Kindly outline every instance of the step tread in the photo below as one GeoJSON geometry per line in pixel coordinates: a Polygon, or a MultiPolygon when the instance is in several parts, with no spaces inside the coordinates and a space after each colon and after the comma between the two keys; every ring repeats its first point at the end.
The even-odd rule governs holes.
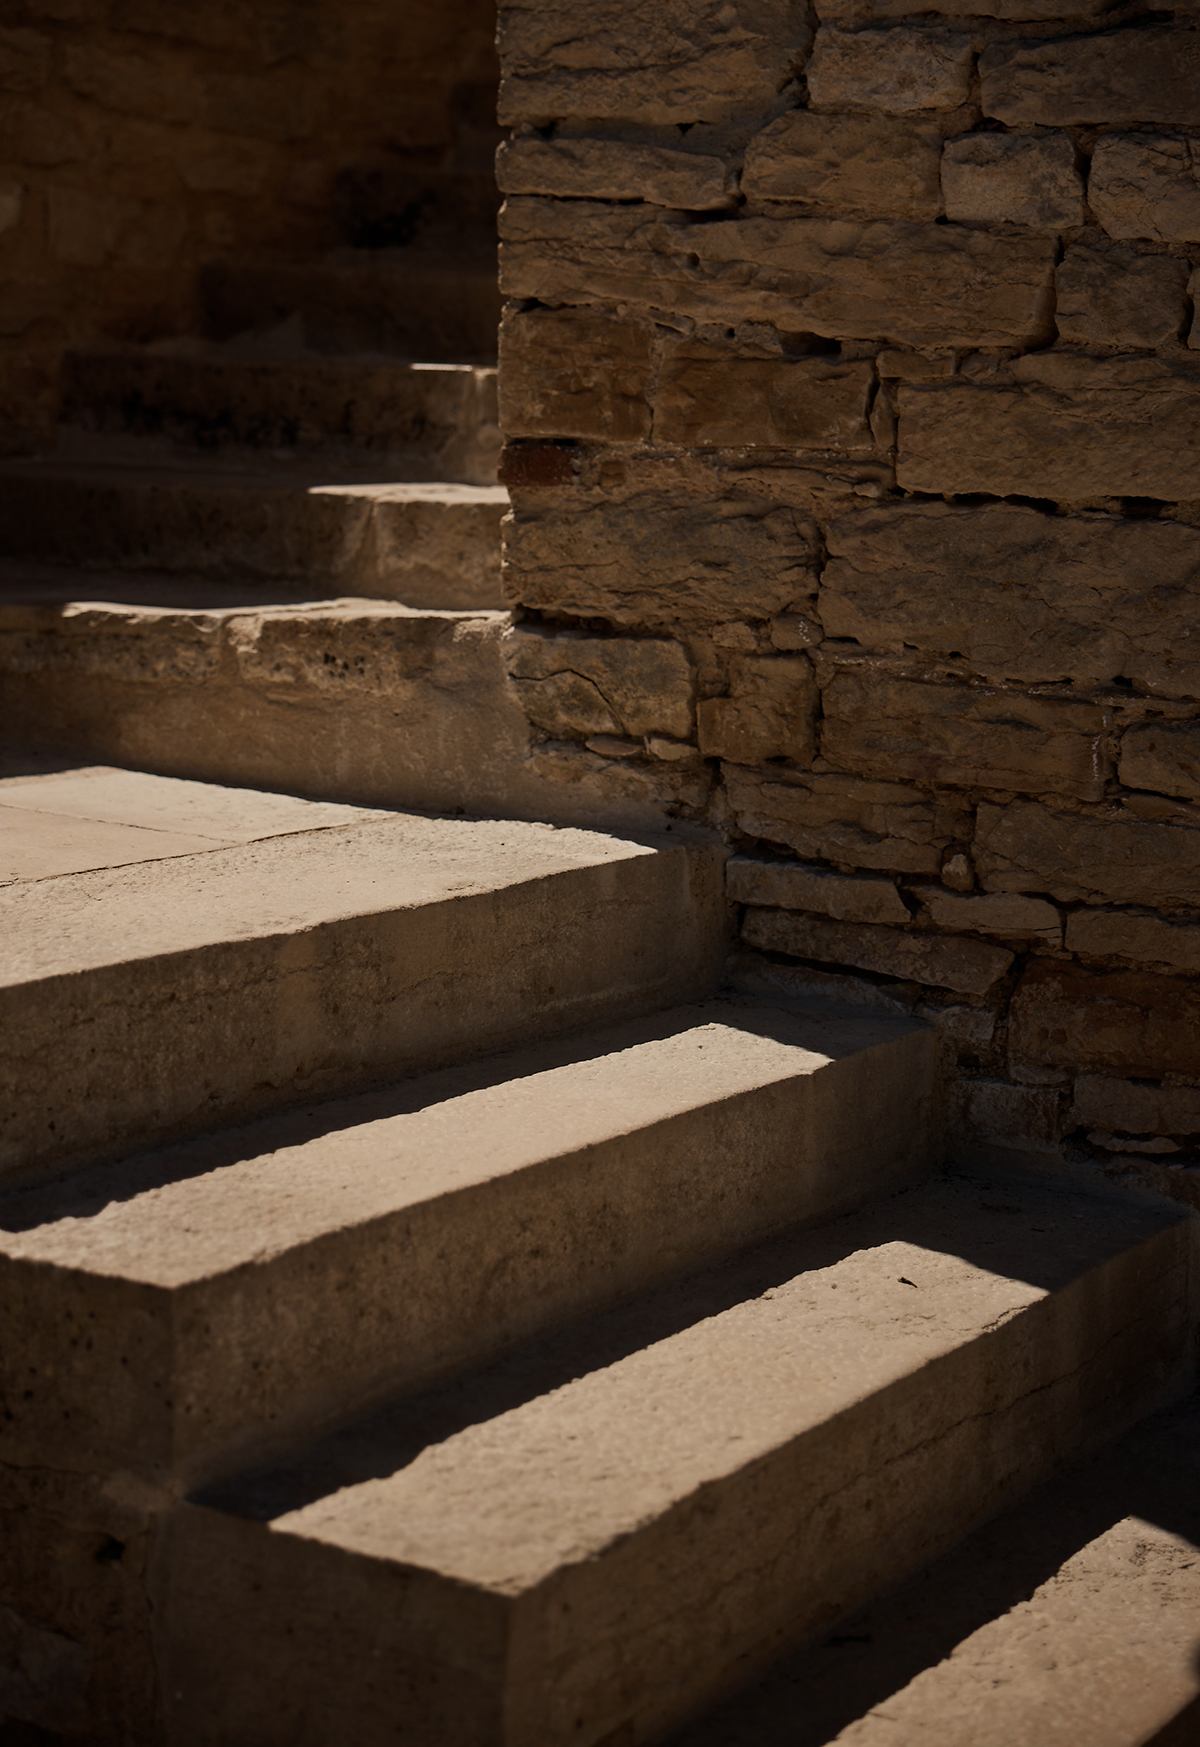
{"type": "Polygon", "coordinates": [[[336,595],[319,598],[297,587],[285,588],[236,578],[220,579],[180,572],[128,571],[0,558],[0,629],[21,629],[85,619],[90,631],[111,618],[113,630],[135,619],[165,627],[172,618],[217,622],[244,614],[311,621],[358,619],[405,621],[503,620],[509,615],[501,608],[410,606],[406,603],[372,596],[336,595]],[[39,608],[55,609],[48,616],[30,610],[39,608]]]}
{"type": "Polygon", "coordinates": [[[302,472],[197,465],[193,460],[157,460],[153,465],[138,461],[65,461],[50,459],[0,461],[0,480],[65,482],[118,489],[157,489],[194,492],[251,492],[360,498],[378,502],[453,505],[507,505],[507,488],[497,485],[475,485],[454,481],[367,480],[359,482],[329,481],[319,470],[302,472]]]}

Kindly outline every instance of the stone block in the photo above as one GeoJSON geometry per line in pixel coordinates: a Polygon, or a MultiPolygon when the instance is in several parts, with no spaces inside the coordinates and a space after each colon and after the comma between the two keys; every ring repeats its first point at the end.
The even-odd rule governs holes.
{"type": "MultiPolygon", "coordinates": [[[[1108,10],[1111,0],[941,0],[938,5],[922,6],[923,12],[942,13],[954,18],[981,17],[1017,22],[1048,22],[1060,19],[1076,20],[1093,17],[1108,10]]],[[[816,0],[816,15],[823,21],[839,21],[851,25],[863,25],[879,20],[909,18],[913,12],[913,0],[816,0]]]]}
{"type": "Polygon", "coordinates": [[[1168,242],[1200,240],[1200,158],[1193,141],[1185,137],[1142,134],[1101,136],[1094,149],[1089,184],[1089,202],[1108,235],[1120,239],[1144,238],[1168,242]]]}
{"type": "Polygon", "coordinates": [[[1009,939],[1034,940],[1057,946],[1062,944],[1062,921],[1059,911],[1047,901],[1013,893],[961,894],[939,886],[922,884],[912,888],[935,927],[990,934],[1009,939]]]}
{"type": "Polygon", "coordinates": [[[861,775],[889,779],[1058,793],[1084,800],[1101,800],[1107,774],[1106,737],[1111,726],[1111,714],[1099,705],[965,686],[926,684],[863,668],[838,670],[822,688],[821,752],[828,761],[861,775]]]}
{"type": "Polygon", "coordinates": [[[63,73],[67,84],[74,92],[121,116],[142,116],[173,124],[197,122],[204,118],[204,84],[182,58],[167,52],[147,56],[112,51],[89,41],[67,41],[63,55],[63,73]]]}
{"type": "Polygon", "coordinates": [[[1093,347],[1154,349],[1175,342],[1181,336],[1187,316],[1188,263],[1170,256],[1144,255],[1121,249],[1103,251],[1080,244],[1069,247],[1056,273],[1056,320],[1060,337],[1066,341],[1093,347]]]}
{"type": "Polygon", "coordinates": [[[829,560],[822,574],[819,611],[826,633],[881,652],[901,653],[907,647],[928,656],[952,657],[983,677],[1033,684],[1107,685],[1120,676],[1163,696],[1200,696],[1200,529],[1161,520],[1130,520],[1103,515],[1053,516],[1010,503],[974,508],[913,504],[873,506],[832,519],[825,528],[829,560]]]}
{"type": "Polygon", "coordinates": [[[995,42],[984,49],[979,62],[983,112],[1014,127],[1036,125],[1059,126],[1095,124],[1110,127],[1155,123],[1200,124],[1200,31],[1187,26],[1158,25],[1039,41],[995,42]]]}
{"type": "Polygon", "coordinates": [[[948,140],[942,153],[941,183],[948,219],[995,224],[1014,223],[1031,229],[1057,232],[1083,224],[1083,182],[1075,166],[1075,146],[1067,133],[1035,135],[986,133],[948,140]]]}
{"type": "Polygon", "coordinates": [[[1003,1146],[1043,1148],[1054,1144],[1062,1134],[1062,1098],[1057,1088],[1018,1085],[996,1080],[957,1080],[952,1087],[953,1101],[956,1106],[957,1125],[965,1141],[980,1140],[1003,1146]]]}
{"type": "Polygon", "coordinates": [[[747,148],[741,186],[750,202],[796,201],[841,217],[887,218],[929,222],[941,211],[940,166],[942,139],[938,126],[868,114],[830,115],[795,109],[776,119],[753,138],[747,148]]]}
{"type": "Polygon", "coordinates": [[[729,696],[703,700],[696,709],[700,752],[747,765],[782,756],[801,764],[810,764],[816,748],[815,721],[818,697],[812,665],[803,654],[762,657],[734,657],[730,663],[729,696]]]}
{"type": "Polygon", "coordinates": [[[50,72],[52,44],[49,37],[35,30],[20,27],[0,29],[0,90],[15,93],[28,93],[39,89],[45,84],[50,72]]]}
{"type": "Polygon", "coordinates": [[[736,197],[736,173],[726,159],[640,143],[603,139],[569,138],[546,140],[535,138],[517,138],[500,145],[496,161],[498,186],[504,193],[599,200],[638,200],[681,210],[711,210],[730,206],[736,197]]]}
{"type": "Polygon", "coordinates": [[[1142,1083],[1099,1074],[1083,1074],[1075,1079],[1071,1117],[1079,1125],[1140,1134],[1200,1135],[1200,1087],[1172,1086],[1142,1083]]]}
{"type": "Polygon", "coordinates": [[[642,441],[650,436],[651,420],[648,392],[654,354],[654,333],[650,327],[585,310],[539,309],[526,312],[506,311],[500,330],[499,406],[501,427],[506,437],[568,437],[617,442],[642,441]]]}
{"type": "Polygon", "coordinates": [[[1090,908],[1072,913],[1067,918],[1065,943],[1068,951],[1087,957],[1102,959],[1118,958],[1156,965],[1175,972],[1200,972],[1200,924],[1172,922],[1163,917],[1128,911],[1090,908]]]}
{"type": "Polygon", "coordinates": [[[905,926],[911,918],[893,880],[881,876],[845,875],[825,868],[794,862],[761,860],[747,855],[732,856],[726,864],[727,894],[732,901],[756,906],[808,911],[842,921],[905,926]]]}
{"type": "Polygon", "coordinates": [[[1194,907],[1200,886],[1200,828],[1140,819],[1116,806],[1086,815],[1057,811],[1033,802],[1014,802],[1005,806],[980,804],[973,853],[982,886],[989,891],[1043,891],[1062,901],[1105,901],[1153,907],[1194,907]]]}
{"type": "Polygon", "coordinates": [[[935,28],[915,26],[849,32],[823,25],[817,33],[807,71],[810,106],[815,110],[865,110],[896,114],[955,109],[968,101],[973,56],[970,36],[935,28]]]}
{"type": "Polygon", "coordinates": [[[659,629],[681,624],[693,629],[739,620],[760,620],[811,603],[816,593],[814,528],[799,512],[753,497],[731,496],[706,501],[666,492],[637,494],[625,500],[588,506],[556,505],[540,514],[519,507],[506,526],[504,585],[510,597],[524,605],[582,617],[600,617],[618,626],[659,629]]]}
{"type": "Polygon", "coordinates": [[[1046,352],[1014,360],[1010,383],[990,387],[963,380],[930,387],[910,385],[900,388],[897,481],[904,489],[934,493],[1023,495],[1079,501],[1100,496],[1140,496],[1168,500],[1200,498],[1200,374],[1155,358],[1096,359],[1046,352]]]}
{"type": "Polygon", "coordinates": [[[19,221],[24,203],[24,186],[18,182],[7,178],[0,181],[0,233],[15,227],[19,221]]]}
{"type": "Polygon", "coordinates": [[[1099,972],[1068,963],[1035,958],[1022,975],[1010,1006],[1009,1056],[1017,1064],[1136,1077],[1176,1073],[1200,1078],[1200,984],[1144,971],[1099,972]]]}
{"type": "Polygon", "coordinates": [[[933,795],[906,785],[870,781],[834,773],[760,771],[728,765],[723,768],[727,794],[739,828],[750,836],[785,845],[801,856],[817,858],[848,867],[905,873],[936,874],[952,843],[970,836],[971,812],[953,796],[933,795]]]}
{"type": "Polygon", "coordinates": [[[693,321],[726,325],[760,321],[782,330],[941,348],[1018,347],[1041,342],[1052,333],[1051,301],[1055,246],[1053,239],[1026,234],[997,237],[984,230],[935,224],[759,217],[700,223],[663,211],[648,217],[645,208],[513,197],[501,212],[501,286],[507,296],[551,303],[613,303],[677,328],[693,321]]]}
{"type": "Polygon", "coordinates": [[[1147,722],[1138,724],[1127,730],[1121,742],[1119,772],[1121,782],[1129,787],[1200,800],[1200,721],[1178,723],[1147,722]]]}
{"type": "Polygon", "coordinates": [[[749,946],[825,963],[844,964],[888,976],[977,995],[985,994],[1006,972],[1014,960],[1011,951],[967,938],[948,938],[874,925],[850,923],[811,917],[779,909],[749,909],[742,925],[742,938],[749,946]]]}
{"type": "Polygon", "coordinates": [[[535,725],[553,736],[566,739],[608,734],[639,737],[653,732],[686,739],[693,724],[693,674],[681,645],[667,640],[601,638],[516,626],[506,641],[505,662],[527,715],[535,725]]]}
{"type": "Polygon", "coordinates": [[[101,266],[114,255],[123,232],[135,221],[139,210],[138,203],[106,193],[53,184],[45,190],[46,240],[48,251],[54,260],[81,266],[101,266]]]}
{"type": "Polygon", "coordinates": [[[794,73],[811,39],[804,6],[792,0],[601,0],[583,13],[569,0],[505,0],[500,9],[498,40],[502,69],[498,120],[506,126],[578,116],[594,119],[626,118],[645,124],[674,124],[721,120],[769,106],[794,73]]]}
{"type": "Polygon", "coordinates": [[[872,449],[873,440],[868,422],[868,407],[875,380],[871,361],[848,361],[819,357],[790,360],[742,358],[689,340],[667,343],[654,394],[654,437],[657,442],[693,447],[735,447],[761,445],[813,449],[872,449]]]}

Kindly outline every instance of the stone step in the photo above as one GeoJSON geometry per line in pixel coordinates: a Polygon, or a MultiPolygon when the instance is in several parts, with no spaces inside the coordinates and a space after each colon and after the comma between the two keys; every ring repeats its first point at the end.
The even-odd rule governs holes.
{"type": "Polygon", "coordinates": [[[1190,1363],[1192,1222],[1178,1206],[1081,1193],[1042,1181],[952,1179],[910,1190],[816,1232],[785,1238],[520,1354],[491,1370],[336,1434],[283,1466],[212,1490],[174,1512],[161,1547],[171,1575],[158,1611],[169,1737],[183,1747],[282,1747],[297,1740],[520,1747],[652,1742],[794,1636],[811,1635],[934,1556],[1079,1451],[1132,1420],[1190,1363]]]}
{"type": "Polygon", "coordinates": [[[317,598],[348,594],[451,609],[500,606],[499,525],[508,501],[503,487],[441,483],[330,484],[318,476],[192,468],[75,464],[41,460],[0,463],[0,556],[61,565],[201,574],[221,582],[261,582],[273,588],[303,584],[317,598]]]}
{"type": "Polygon", "coordinates": [[[251,332],[266,332],[297,319],[302,343],[314,352],[328,353],[382,352],[412,360],[490,365],[496,362],[501,301],[495,251],[458,257],[414,249],[343,250],[322,262],[306,264],[236,261],[211,263],[200,272],[200,292],[208,334],[220,341],[251,332]]]}
{"type": "Polygon", "coordinates": [[[1200,1397],[1166,1410],[997,1518],[906,1584],[841,1622],[823,1642],[782,1660],[766,1675],[672,1738],[672,1747],[904,1747],[1146,1747],[1190,1747],[1200,1736],[1200,1556],[1200,1397]]]}
{"type": "Polygon", "coordinates": [[[200,1481],[327,1428],[387,1396],[487,1360],[550,1327],[610,1305],[796,1222],[831,1216],[936,1166],[940,1153],[940,1076],[934,1032],[912,1025],[791,1013],[738,999],[712,1002],[404,1082],[384,1090],[283,1115],[0,1199],[1,1396],[15,1405],[0,1434],[0,1462],[138,1473],[157,1485],[200,1481]],[[69,1339],[79,1323],[91,1329],[86,1352],[69,1339]]]}
{"type": "Polygon", "coordinates": [[[245,467],[273,461],[295,466],[318,465],[327,476],[419,480],[454,480],[471,485],[494,486],[499,452],[495,370],[452,364],[408,364],[393,360],[241,355],[197,344],[165,351],[154,347],[69,353],[64,364],[61,453],[93,454],[99,437],[110,455],[117,438],[126,441],[131,459],[151,443],[168,451],[200,449],[209,461],[231,458],[245,467]]]}
{"type": "Polygon", "coordinates": [[[17,875],[0,893],[0,937],[5,941],[0,1002],[0,1174],[13,1180],[68,1163],[109,1157],[293,1103],[352,1090],[409,1072],[654,1008],[714,988],[723,961],[726,927],[717,847],[683,832],[631,840],[546,825],[373,813],[145,776],[132,794],[130,773],[14,776],[0,783],[0,813],[17,875]],[[89,854],[88,834],[101,829],[105,841],[89,854]]]}

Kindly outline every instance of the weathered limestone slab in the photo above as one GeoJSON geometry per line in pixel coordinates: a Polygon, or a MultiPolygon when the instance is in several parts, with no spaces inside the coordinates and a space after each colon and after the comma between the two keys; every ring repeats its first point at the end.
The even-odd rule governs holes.
{"type": "Polygon", "coordinates": [[[819,610],[826,633],[874,650],[901,653],[906,646],[934,655],[955,655],[983,677],[1038,683],[1106,684],[1121,675],[1163,696],[1200,696],[1200,531],[1182,524],[1101,516],[1053,517],[1015,504],[959,509],[940,504],[876,505],[832,520],[825,530],[830,559],[822,575],[819,610]]]}
{"type": "Polygon", "coordinates": [[[645,440],[651,433],[651,414],[648,397],[654,352],[654,335],[651,327],[586,310],[542,309],[520,312],[508,309],[501,324],[499,341],[501,361],[500,418],[506,437],[549,436],[620,442],[645,440]]]}
{"type": "Polygon", "coordinates": [[[1062,919],[1057,909],[1046,901],[1012,893],[966,894],[923,883],[913,888],[933,924],[939,928],[958,929],[996,935],[1003,938],[1038,940],[1058,946],[1062,940],[1062,919]]]}
{"type": "Polygon", "coordinates": [[[1159,359],[1093,359],[1050,353],[1016,359],[1011,368],[1012,386],[985,387],[963,380],[936,387],[902,386],[899,391],[899,448],[896,479],[906,489],[933,492],[1015,494],[1076,500],[1105,495],[1135,495],[1170,500],[1200,497],[1200,376],[1159,359]]]}
{"type": "Polygon", "coordinates": [[[1136,134],[1102,136],[1095,144],[1089,181],[1089,202],[1104,229],[1115,238],[1146,238],[1167,242],[1200,240],[1200,157],[1191,138],[1175,136],[1136,134]]]}
{"type": "Polygon", "coordinates": [[[736,196],[736,175],[727,159],[636,142],[572,137],[549,140],[523,137],[503,142],[497,153],[497,182],[503,193],[600,200],[638,200],[681,210],[713,210],[731,206],[736,196]]]}
{"type": "Polygon", "coordinates": [[[807,331],[844,338],[880,339],[915,346],[1024,346],[1050,336],[1049,303],[1055,246],[1052,239],[1030,235],[996,237],[984,230],[938,225],[759,217],[695,224],[678,215],[645,216],[645,209],[513,197],[501,212],[501,285],[507,296],[556,303],[614,303],[678,327],[681,317],[708,323],[766,322],[786,332],[807,331]]]}
{"type": "Polygon", "coordinates": [[[1100,800],[1108,773],[1105,740],[1111,726],[1111,713],[1099,705],[960,686],[935,685],[892,677],[865,668],[838,671],[822,688],[821,752],[829,761],[866,776],[1067,794],[1083,800],[1100,800]]]}
{"type": "Polygon", "coordinates": [[[897,114],[958,108],[967,101],[973,57],[970,35],[918,26],[851,32],[824,25],[818,30],[806,71],[811,106],[816,110],[866,110],[897,114]]]}
{"type": "Polygon", "coordinates": [[[564,504],[540,513],[521,506],[505,527],[504,578],[509,597],[527,606],[607,620],[617,626],[663,628],[680,624],[693,627],[746,619],[766,619],[793,606],[804,608],[815,597],[814,532],[802,514],[757,498],[730,496],[703,504],[683,493],[649,493],[591,508],[586,515],[564,504]]]}
{"type": "Polygon", "coordinates": [[[796,109],[776,119],[753,138],[746,151],[741,188],[751,202],[782,200],[802,202],[836,216],[929,221],[941,211],[940,169],[941,131],[937,126],[872,114],[832,115],[796,109]]]}
{"type": "Polygon", "coordinates": [[[740,829],[752,836],[787,845],[799,854],[849,866],[912,873],[937,873],[952,842],[970,837],[971,813],[951,796],[933,796],[913,787],[828,773],[788,772],[785,776],[726,765],[724,772],[727,792],[740,829]]]}
{"type": "Polygon", "coordinates": [[[1200,1078],[1200,987],[1194,982],[1138,970],[1099,972],[1068,963],[1036,958],[1023,973],[1010,1008],[1009,1051],[1018,1064],[1125,1075],[1157,1077],[1174,1072],[1200,1078]]]}
{"type": "Polygon", "coordinates": [[[993,43],[980,56],[983,111],[1011,126],[1093,124],[1115,127],[1157,122],[1200,124],[1200,32],[1186,26],[1142,25],[1135,29],[1033,42],[993,43]]]}
{"type": "Polygon", "coordinates": [[[726,864],[726,890],[731,901],[757,906],[809,911],[841,921],[905,926],[911,918],[893,880],[878,876],[851,876],[820,867],[795,862],[762,860],[746,855],[735,855],[726,864]]]}
{"type": "Polygon", "coordinates": [[[881,974],[978,995],[984,994],[1004,975],[1014,958],[1008,950],[966,938],[950,938],[866,924],[857,924],[804,916],[792,911],[751,908],[747,913],[742,926],[742,940],[757,948],[825,962],[847,964],[881,974]]]}
{"type": "Polygon", "coordinates": [[[685,654],[678,643],[663,640],[602,638],[517,625],[505,640],[505,660],[527,714],[536,726],[557,737],[611,734],[638,737],[654,732],[686,740],[693,727],[693,675],[685,654]]]}
{"type": "Polygon", "coordinates": [[[1079,1124],[1137,1134],[1200,1134],[1200,1087],[1153,1085],[1096,1074],[1083,1074],[1074,1081],[1072,1116],[1079,1124]]]}
{"type": "Polygon", "coordinates": [[[1063,901],[1099,900],[1155,907],[1194,907],[1200,884],[1200,829],[1138,818],[1117,807],[1088,815],[1054,811],[1035,802],[1015,802],[1006,806],[980,805],[973,853],[982,884],[988,891],[1044,891],[1063,901]]]}
{"type": "Polygon", "coordinates": [[[1172,922],[1163,917],[1110,909],[1089,909],[1071,913],[1067,918],[1065,942],[1068,951],[1095,958],[1125,958],[1179,972],[1200,972],[1200,924],[1172,922]]]}
{"type": "MultiPolygon", "coordinates": [[[[1103,251],[1077,243],[1068,248],[1056,274],[1056,322],[1061,339],[1085,345],[1151,349],[1171,344],[1181,337],[1187,317],[1188,263],[1170,256],[1144,255],[1121,249],[1103,251]]],[[[1094,171],[1091,198],[1095,200],[1094,171]]]]}
{"type": "Polygon", "coordinates": [[[1119,770],[1120,780],[1129,787],[1200,800],[1200,722],[1170,723],[1147,722],[1135,725],[1122,737],[1119,770]]]}
{"type": "Polygon", "coordinates": [[[730,662],[729,696],[701,701],[696,711],[700,752],[749,765],[771,758],[786,757],[800,764],[810,763],[816,748],[817,685],[810,661],[803,654],[766,657],[734,657],[730,662]]]}
{"type": "Polygon", "coordinates": [[[952,220],[1017,224],[1032,229],[1056,232],[1083,224],[1083,182],[1075,166],[1075,146],[1064,132],[1044,135],[978,134],[947,141],[942,153],[941,180],[947,218],[952,220]]]}
{"type": "Polygon", "coordinates": [[[657,442],[697,447],[731,447],[763,445],[812,449],[872,449],[875,445],[868,422],[868,407],[875,380],[870,361],[847,361],[820,357],[789,360],[738,358],[692,341],[668,342],[654,392],[654,437],[657,442]]]}
{"type": "Polygon", "coordinates": [[[603,0],[582,15],[571,0],[506,0],[500,10],[498,42],[503,70],[498,115],[503,126],[573,116],[635,119],[641,122],[670,124],[722,119],[769,105],[791,76],[812,36],[797,0],[700,0],[699,6],[686,0],[636,0],[632,7],[617,0],[603,0]]]}

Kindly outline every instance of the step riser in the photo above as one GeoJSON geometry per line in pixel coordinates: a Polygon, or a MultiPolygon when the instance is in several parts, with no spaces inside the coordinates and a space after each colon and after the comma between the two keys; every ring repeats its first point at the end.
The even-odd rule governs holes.
{"type": "Polygon", "coordinates": [[[503,604],[499,576],[499,526],[507,505],[499,493],[485,502],[396,499],[333,487],[304,491],[222,487],[180,482],[100,481],[23,471],[0,476],[0,554],[36,562],[206,575],[216,582],[302,585],[316,599],[353,595],[452,609],[497,607],[503,604]]]}
{"type": "Polygon", "coordinates": [[[679,847],[415,908],[350,916],[295,933],[232,940],[183,954],[149,957],[8,988],[0,1001],[0,1084],[11,1116],[0,1144],[0,1175],[12,1180],[77,1160],[108,1157],[310,1098],[330,1095],[453,1059],[693,997],[716,984],[726,926],[716,850],[679,847]],[[40,1064],[36,1100],[29,1097],[29,1061],[40,1064]]]}
{"type": "MultiPolygon", "coordinates": [[[[372,1402],[489,1358],[557,1324],[599,1310],[792,1223],[832,1216],[936,1166],[941,1146],[939,1065],[933,1032],[885,1025],[820,1026],[777,1017],[771,1036],[810,1035],[812,1050],[831,1049],[839,1059],[763,1069],[764,1084],[623,1131],[584,1070],[534,1083],[528,1063],[515,1062],[534,1136],[564,1099],[598,1136],[575,1150],[545,1156],[486,1180],[325,1232],[276,1255],[170,1292],[13,1258],[0,1259],[0,1297],[11,1359],[0,1358],[0,1393],[21,1404],[0,1437],[0,1460],[138,1470],[164,1484],[174,1472],[192,1483],[278,1453],[288,1438],[320,1430],[372,1402]],[[85,1354],[70,1343],[80,1325],[93,1331],[85,1354]]],[[[286,1131],[269,1127],[221,1150],[203,1146],[162,1161],[164,1182],[268,1152],[286,1142],[286,1131]]],[[[643,1046],[636,1078],[626,1078],[628,1098],[641,1097],[647,1076],[671,1083],[694,1065],[686,1033],[681,1048],[643,1046]]],[[[461,1128],[463,1148],[486,1146],[491,1128],[510,1130],[521,1121],[522,1100],[486,1098],[461,1128]]],[[[397,1166],[423,1145],[448,1145],[433,1123],[392,1141],[397,1166]]],[[[702,1048],[720,1053],[720,1037],[712,1034],[702,1048]]],[[[622,1085],[619,1055],[610,1070],[622,1085]]],[[[445,1097],[433,1081],[426,1096],[445,1097]]]]}
{"type": "Polygon", "coordinates": [[[513,1598],[323,1546],[320,1539],[238,1521],[194,1504],[180,1508],[169,1531],[174,1580],[164,1616],[171,1747],[268,1747],[349,1735],[362,1747],[403,1737],[415,1747],[597,1747],[600,1742],[649,1743],[794,1640],[819,1631],[868,1596],[917,1568],[1019,1492],[1150,1405],[1187,1354],[1193,1236],[1182,1222],[1090,1271],[1071,1285],[723,1481],[712,1483],[642,1530],[513,1598]],[[290,1679],[264,1693],[262,1668],[287,1665],[290,1679]]]}

